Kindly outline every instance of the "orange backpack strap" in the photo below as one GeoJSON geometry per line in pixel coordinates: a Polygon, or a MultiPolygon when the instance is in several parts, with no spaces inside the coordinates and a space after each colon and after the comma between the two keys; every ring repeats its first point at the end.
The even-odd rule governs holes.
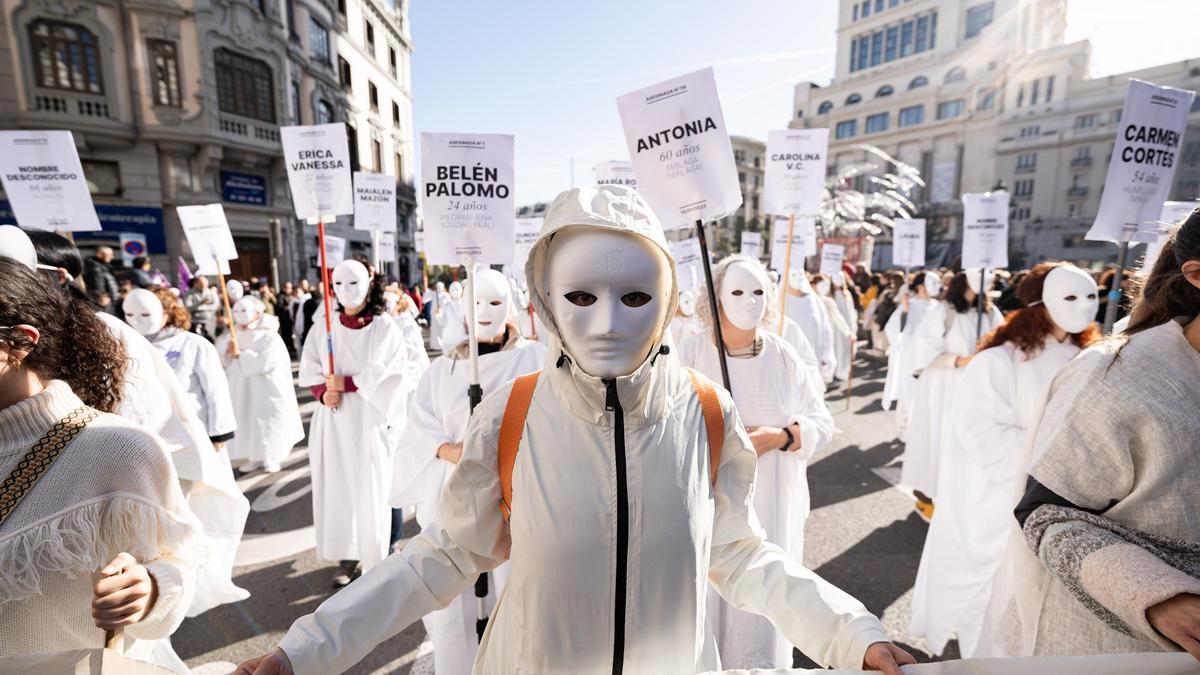
{"type": "Polygon", "coordinates": [[[502,494],[501,511],[506,521],[510,518],[512,495],[512,476],[527,415],[540,372],[538,371],[517,377],[514,382],[506,405],[500,428],[498,447],[498,471],[502,494]]]}
{"type": "Polygon", "coordinates": [[[694,369],[687,368],[695,391],[698,397],[706,427],[708,439],[710,462],[711,483],[715,486],[717,478],[720,459],[724,441],[724,418],[717,393],[713,383],[694,369]]]}

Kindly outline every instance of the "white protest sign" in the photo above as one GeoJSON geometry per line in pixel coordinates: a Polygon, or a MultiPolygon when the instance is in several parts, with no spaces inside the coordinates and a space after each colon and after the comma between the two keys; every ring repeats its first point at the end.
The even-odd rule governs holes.
{"type": "Polygon", "coordinates": [[[386,261],[390,260],[394,257],[396,245],[395,231],[379,231],[376,235],[376,244],[379,248],[376,252],[376,258],[386,261]]]}
{"type": "Polygon", "coordinates": [[[284,126],[279,129],[294,208],[298,218],[315,222],[320,217],[330,223],[338,215],[354,214],[354,204],[346,126],[342,122],[310,126],[284,126]]]}
{"type": "Polygon", "coordinates": [[[354,230],[376,230],[394,232],[396,228],[396,214],[395,201],[396,181],[395,177],[385,174],[372,173],[359,171],[353,173],[354,209],[354,230]]]}
{"type": "Polygon", "coordinates": [[[140,257],[148,255],[148,248],[146,235],[142,233],[121,232],[119,235],[119,243],[121,251],[122,264],[127,267],[131,266],[134,258],[140,257]]]}
{"type": "Polygon", "coordinates": [[[695,289],[704,284],[702,254],[698,238],[691,238],[669,243],[669,248],[676,263],[679,291],[695,289]]]}
{"type": "Polygon", "coordinates": [[[712,68],[707,68],[621,96],[617,103],[640,191],[667,230],[694,226],[696,221],[711,221],[734,213],[743,202],[731,144],[722,113],[712,68]]]}
{"type": "Polygon", "coordinates": [[[825,275],[833,279],[842,271],[842,266],[845,254],[845,245],[826,242],[821,247],[820,273],[825,275]]]}
{"type": "Polygon", "coordinates": [[[824,193],[829,129],[825,128],[773,131],[768,133],[764,182],[764,212],[773,215],[813,216],[820,213],[824,193]]]}
{"type": "Polygon", "coordinates": [[[596,185],[604,185],[611,184],[628,186],[637,189],[637,182],[632,163],[616,161],[605,161],[597,164],[595,168],[596,180],[596,185]]]}
{"type": "Polygon", "coordinates": [[[964,207],[962,267],[967,268],[1002,269],[1008,267],[1008,218],[1009,196],[1007,192],[998,191],[990,193],[967,193],[962,196],[964,207]]]}
{"type": "MultiPolygon", "coordinates": [[[[774,224],[772,232],[771,249],[771,268],[783,274],[785,265],[788,235],[788,219],[777,219],[774,224]]],[[[792,237],[792,251],[790,259],[790,265],[792,269],[803,269],[806,255],[807,241],[805,237],[805,233],[809,226],[815,227],[811,219],[796,219],[792,237]]],[[[815,250],[815,237],[813,246],[815,250]]]]}
{"type": "Polygon", "coordinates": [[[414,247],[418,255],[424,255],[425,247],[425,235],[423,230],[417,230],[414,235],[414,247]]]}
{"type": "MultiPolygon", "coordinates": [[[[331,269],[344,260],[347,247],[347,242],[344,238],[331,235],[325,235],[326,259],[326,266],[331,269]]],[[[320,260],[318,256],[318,265],[320,260]]]]}
{"type": "Polygon", "coordinates": [[[536,218],[516,218],[514,230],[514,258],[512,264],[524,274],[524,269],[530,253],[541,231],[544,219],[539,217],[536,218]]]}
{"type": "Polygon", "coordinates": [[[743,231],[741,235],[740,248],[740,253],[756,259],[761,258],[762,242],[761,234],[755,232],[743,231]]]}
{"type": "Polygon", "coordinates": [[[1171,232],[1197,208],[1200,207],[1200,202],[1167,201],[1163,205],[1161,217],[1155,224],[1154,239],[1148,239],[1147,246],[1141,270],[1148,273],[1152,270],[1162,248],[1171,232]]]}
{"type": "Polygon", "coordinates": [[[893,226],[893,245],[892,254],[894,266],[908,268],[919,268],[925,266],[926,234],[926,223],[924,219],[895,219],[893,226]]]}
{"type": "Polygon", "coordinates": [[[71,131],[0,131],[0,176],[17,222],[22,228],[39,230],[94,231],[102,229],[91,198],[71,131]]]}
{"type": "Polygon", "coordinates": [[[514,258],[514,137],[510,135],[422,133],[422,204],[426,237],[426,255],[429,263],[456,265],[467,259],[483,264],[510,264],[514,258]]]}
{"type": "Polygon", "coordinates": [[[1155,85],[1131,78],[1117,132],[1097,217],[1086,236],[1088,240],[1120,242],[1132,240],[1140,224],[1160,218],[1162,204],[1167,198],[1179,158],[1179,150],[1195,92],[1155,85]]]}
{"type": "Polygon", "coordinates": [[[195,274],[204,275],[229,274],[228,260],[238,258],[238,253],[221,203],[201,205],[181,206],[176,209],[181,225],[198,268],[195,274]]]}

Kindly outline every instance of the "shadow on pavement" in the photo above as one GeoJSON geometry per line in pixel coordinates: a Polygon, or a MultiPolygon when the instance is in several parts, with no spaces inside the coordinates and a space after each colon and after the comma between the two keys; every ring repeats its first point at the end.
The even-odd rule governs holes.
{"type": "Polygon", "coordinates": [[[893,487],[870,469],[886,467],[903,453],[903,444],[898,441],[889,441],[864,450],[854,446],[849,446],[808,466],[807,475],[810,488],[810,503],[813,510],[893,487]]]}

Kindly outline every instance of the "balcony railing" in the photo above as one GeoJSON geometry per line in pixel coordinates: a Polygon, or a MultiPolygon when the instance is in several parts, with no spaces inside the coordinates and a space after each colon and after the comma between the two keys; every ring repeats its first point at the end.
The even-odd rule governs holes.
{"type": "Polygon", "coordinates": [[[1068,198],[1082,198],[1087,196],[1089,189],[1085,186],[1076,186],[1068,189],[1067,194],[1068,198]]]}
{"type": "Polygon", "coordinates": [[[1015,173],[1032,173],[1036,171],[1036,165],[1018,165],[1015,170],[1015,173]]]}
{"type": "Polygon", "coordinates": [[[254,120],[225,114],[221,114],[219,118],[219,128],[222,133],[243,139],[272,144],[279,144],[279,129],[273,125],[254,120]]]}
{"type": "Polygon", "coordinates": [[[76,115],[89,119],[112,119],[109,106],[106,98],[98,96],[86,96],[51,94],[36,94],[34,98],[34,107],[35,111],[54,113],[72,116],[76,115]]]}
{"type": "Polygon", "coordinates": [[[1071,159],[1070,165],[1073,167],[1084,167],[1091,166],[1092,162],[1092,158],[1089,156],[1084,156],[1080,157],[1078,156],[1071,159]]]}

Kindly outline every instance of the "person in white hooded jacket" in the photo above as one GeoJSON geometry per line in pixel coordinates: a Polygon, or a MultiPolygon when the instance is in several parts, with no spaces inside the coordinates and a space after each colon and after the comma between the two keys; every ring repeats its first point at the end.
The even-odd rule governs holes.
{"type": "Polygon", "coordinates": [[[715,654],[704,641],[706,581],[734,605],[769,615],[790,640],[818,662],[844,668],[871,667],[899,675],[898,661],[911,664],[911,657],[888,641],[880,623],[858,602],[765,541],[751,502],[757,454],[726,393],[693,381],[663,343],[678,298],[675,271],[663,233],[648,205],[630,187],[606,185],[568,190],[553,201],[526,267],[531,294],[552,335],[547,363],[530,393],[528,380],[520,380],[523,406],[509,410],[512,385],[491,393],[475,411],[468,426],[462,456],[443,491],[439,521],[362,578],[295,623],[274,652],[240,665],[238,673],[331,673],[346,670],[384,640],[431,611],[447,606],[480,574],[511,560],[510,578],[491,617],[475,662],[474,673],[690,673],[714,669],[715,654]],[[724,419],[712,467],[701,390],[724,419]],[[505,426],[505,447],[513,450],[513,432],[519,432],[519,451],[500,466],[501,419],[527,406],[523,421],[505,426]]]}
{"type": "Polygon", "coordinates": [[[916,382],[911,364],[915,347],[915,336],[922,321],[931,309],[938,304],[942,289],[940,277],[934,272],[918,272],[908,284],[907,289],[902,289],[899,306],[888,319],[884,331],[889,345],[887,371],[881,403],[884,410],[891,410],[893,403],[898,403],[897,416],[900,420],[901,437],[906,423],[912,391],[916,382]]]}
{"type": "Polygon", "coordinates": [[[799,325],[800,329],[811,345],[817,357],[824,382],[832,382],[837,363],[834,342],[834,330],[824,302],[816,293],[805,272],[794,268],[787,274],[785,314],[799,325]]]}

